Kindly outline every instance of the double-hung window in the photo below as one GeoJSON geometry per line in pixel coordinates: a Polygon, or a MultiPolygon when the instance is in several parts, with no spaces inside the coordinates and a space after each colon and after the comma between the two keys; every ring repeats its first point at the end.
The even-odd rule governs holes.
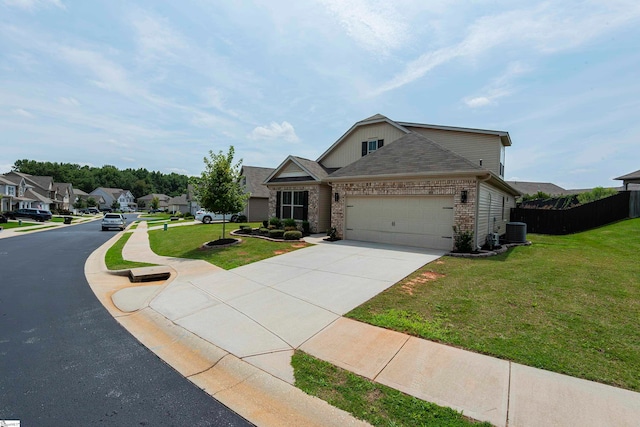
{"type": "Polygon", "coordinates": [[[302,221],[307,220],[308,205],[308,191],[281,191],[278,198],[279,200],[278,213],[281,219],[291,218],[302,221]]]}
{"type": "Polygon", "coordinates": [[[366,141],[362,141],[361,146],[362,144],[362,156],[364,156],[373,152],[381,148],[384,144],[384,140],[382,139],[373,139],[366,141]]]}

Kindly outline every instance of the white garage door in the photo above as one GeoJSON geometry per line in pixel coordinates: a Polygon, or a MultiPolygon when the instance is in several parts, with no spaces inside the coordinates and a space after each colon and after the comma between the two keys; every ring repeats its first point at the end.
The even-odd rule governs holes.
{"type": "Polygon", "coordinates": [[[373,197],[357,196],[351,196],[346,199],[346,239],[447,250],[451,250],[453,246],[453,196],[377,196],[373,197]]]}

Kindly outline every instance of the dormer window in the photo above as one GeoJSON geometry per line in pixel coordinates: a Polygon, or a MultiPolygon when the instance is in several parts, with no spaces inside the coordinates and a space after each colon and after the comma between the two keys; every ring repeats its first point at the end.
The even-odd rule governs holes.
{"type": "Polygon", "coordinates": [[[382,147],[384,143],[384,139],[371,139],[373,140],[363,141],[362,144],[362,156],[364,156],[373,152],[382,147]]]}

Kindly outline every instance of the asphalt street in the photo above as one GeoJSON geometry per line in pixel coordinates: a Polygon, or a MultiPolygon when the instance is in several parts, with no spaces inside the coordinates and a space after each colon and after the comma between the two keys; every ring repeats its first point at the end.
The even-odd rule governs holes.
{"type": "Polygon", "coordinates": [[[146,426],[246,426],[251,424],[189,382],[137,341],[110,316],[93,294],[84,276],[84,263],[88,256],[116,232],[101,232],[99,221],[0,240],[0,420],[21,420],[21,426],[85,426],[89,425],[146,426]]]}

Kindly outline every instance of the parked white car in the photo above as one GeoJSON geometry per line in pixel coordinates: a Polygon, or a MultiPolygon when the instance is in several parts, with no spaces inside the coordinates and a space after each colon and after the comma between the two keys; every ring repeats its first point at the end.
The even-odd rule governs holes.
{"type": "Polygon", "coordinates": [[[112,228],[117,228],[121,230],[124,230],[126,226],[126,222],[125,218],[122,214],[116,213],[106,213],[102,220],[101,227],[102,225],[102,232],[112,228]]]}
{"type": "MultiPolygon", "coordinates": [[[[204,210],[198,210],[195,215],[195,220],[203,222],[203,223],[208,224],[214,221],[222,221],[223,219],[223,215],[218,213],[209,212],[204,210]]],[[[238,214],[227,214],[224,219],[229,222],[234,222],[237,220],[238,214]]]]}

